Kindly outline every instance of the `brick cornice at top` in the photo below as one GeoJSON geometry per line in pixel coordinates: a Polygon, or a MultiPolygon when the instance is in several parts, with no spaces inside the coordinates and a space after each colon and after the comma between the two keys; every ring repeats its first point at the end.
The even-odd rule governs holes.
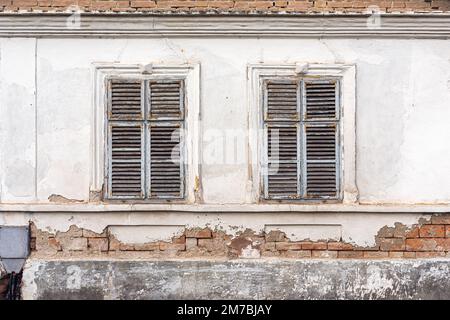
{"type": "Polygon", "coordinates": [[[310,14],[323,13],[364,13],[378,11],[382,13],[441,12],[450,12],[450,0],[329,0],[276,0],[272,1],[258,0],[167,0],[42,0],[0,0],[0,12],[64,12],[74,10],[85,12],[153,12],[168,13],[166,12],[223,14],[231,13],[250,14],[285,14],[306,13],[310,14]]]}

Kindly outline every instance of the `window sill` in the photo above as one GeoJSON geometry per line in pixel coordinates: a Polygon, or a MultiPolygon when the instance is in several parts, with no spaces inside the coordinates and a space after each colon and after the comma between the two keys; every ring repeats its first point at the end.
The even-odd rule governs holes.
{"type": "Polygon", "coordinates": [[[207,212],[214,213],[240,213],[244,212],[251,213],[263,213],[275,212],[282,213],[291,212],[295,213],[308,212],[333,213],[333,212],[346,213],[360,212],[385,213],[437,213],[450,212],[450,203],[430,204],[338,204],[227,204],[121,204],[87,203],[51,204],[47,203],[31,204],[4,203],[0,205],[1,212],[78,212],[188,212],[203,213],[207,212]]]}

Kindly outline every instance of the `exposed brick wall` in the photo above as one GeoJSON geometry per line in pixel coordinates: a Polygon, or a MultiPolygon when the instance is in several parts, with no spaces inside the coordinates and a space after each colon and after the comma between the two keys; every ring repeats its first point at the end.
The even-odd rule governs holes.
{"type": "Polygon", "coordinates": [[[382,12],[398,12],[415,11],[419,12],[440,11],[450,11],[450,0],[444,0],[328,0],[288,0],[284,1],[238,0],[135,0],[128,1],[124,0],[0,0],[0,11],[16,11],[20,10],[33,11],[63,11],[72,6],[76,6],[85,11],[137,12],[160,11],[184,11],[247,12],[306,12],[310,13],[333,12],[365,12],[369,6],[378,6],[382,12]]]}
{"type": "Polygon", "coordinates": [[[169,242],[160,241],[142,244],[124,243],[118,241],[106,228],[101,234],[73,226],[66,232],[58,232],[54,234],[39,230],[31,223],[31,243],[32,255],[36,257],[106,257],[127,259],[132,258],[207,258],[218,257],[234,259],[239,257],[250,258],[268,257],[289,258],[359,259],[420,258],[450,257],[450,215],[433,216],[430,221],[423,221],[411,227],[398,223],[393,226],[384,226],[375,237],[376,245],[372,247],[358,247],[342,241],[292,241],[283,233],[279,231],[271,231],[267,233],[258,234],[248,229],[234,237],[222,231],[206,229],[187,229],[181,236],[175,237],[169,242]]]}

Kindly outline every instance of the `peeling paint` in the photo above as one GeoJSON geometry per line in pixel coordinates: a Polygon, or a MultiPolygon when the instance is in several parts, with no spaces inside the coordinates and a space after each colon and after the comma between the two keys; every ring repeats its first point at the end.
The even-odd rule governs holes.
{"type": "Polygon", "coordinates": [[[83,201],[84,200],[70,199],[65,197],[61,195],[60,195],[53,194],[49,196],[48,199],[50,202],[59,203],[82,203],[83,201]]]}

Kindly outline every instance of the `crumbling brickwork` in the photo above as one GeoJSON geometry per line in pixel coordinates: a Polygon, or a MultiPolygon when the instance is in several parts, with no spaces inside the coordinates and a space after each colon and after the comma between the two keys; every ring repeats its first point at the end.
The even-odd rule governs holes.
{"type": "Polygon", "coordinates": [[[450,11],[450,1],[446,0],[375,0],[371,1],[363,0],[295,0],[291,1],[229,0],[138,0],[134,1],[114,0],[0,0],[0,11],[17,11],[22,10],[35,12],[62,11],[75,6],[83,11],[118,12],[165,12],[170,11],[199,12],[214,12],[218,13],[229,12],[279,13],[284,12],[314,13],[333,12],[366,12],[369,6],[377,6],[381,12],[412,12],[450,11]]]}
{"type": "Polygon", "coordinates": [[[326,240],[320,241],[291,241],[283,232],[276,230],[265,233],[257,233],[248,229],[234,236],[219,230],[203,229],[186,229],[182,235],[175,237],[170,241],[161,241],[145,243],[122,243],[112,235],[107,228],[101,233],[97,233],[72,225],[67,232],[58,232],[54,234],[40,230],[32,223],[31,228],[31,245],[32,255],[36,257],[85,257],[89,256],[119,258],[127,259],[132,258],[250,258],[270,257],[281,258],[356,259],[423,258],[450,257],[450,214],[433,216],[430,220],[422,221],[410,227],[397,223],[393,226],[384,226],[375,237],[376,245],[371,247],[359,247],[347,242],[326,240]]]}

